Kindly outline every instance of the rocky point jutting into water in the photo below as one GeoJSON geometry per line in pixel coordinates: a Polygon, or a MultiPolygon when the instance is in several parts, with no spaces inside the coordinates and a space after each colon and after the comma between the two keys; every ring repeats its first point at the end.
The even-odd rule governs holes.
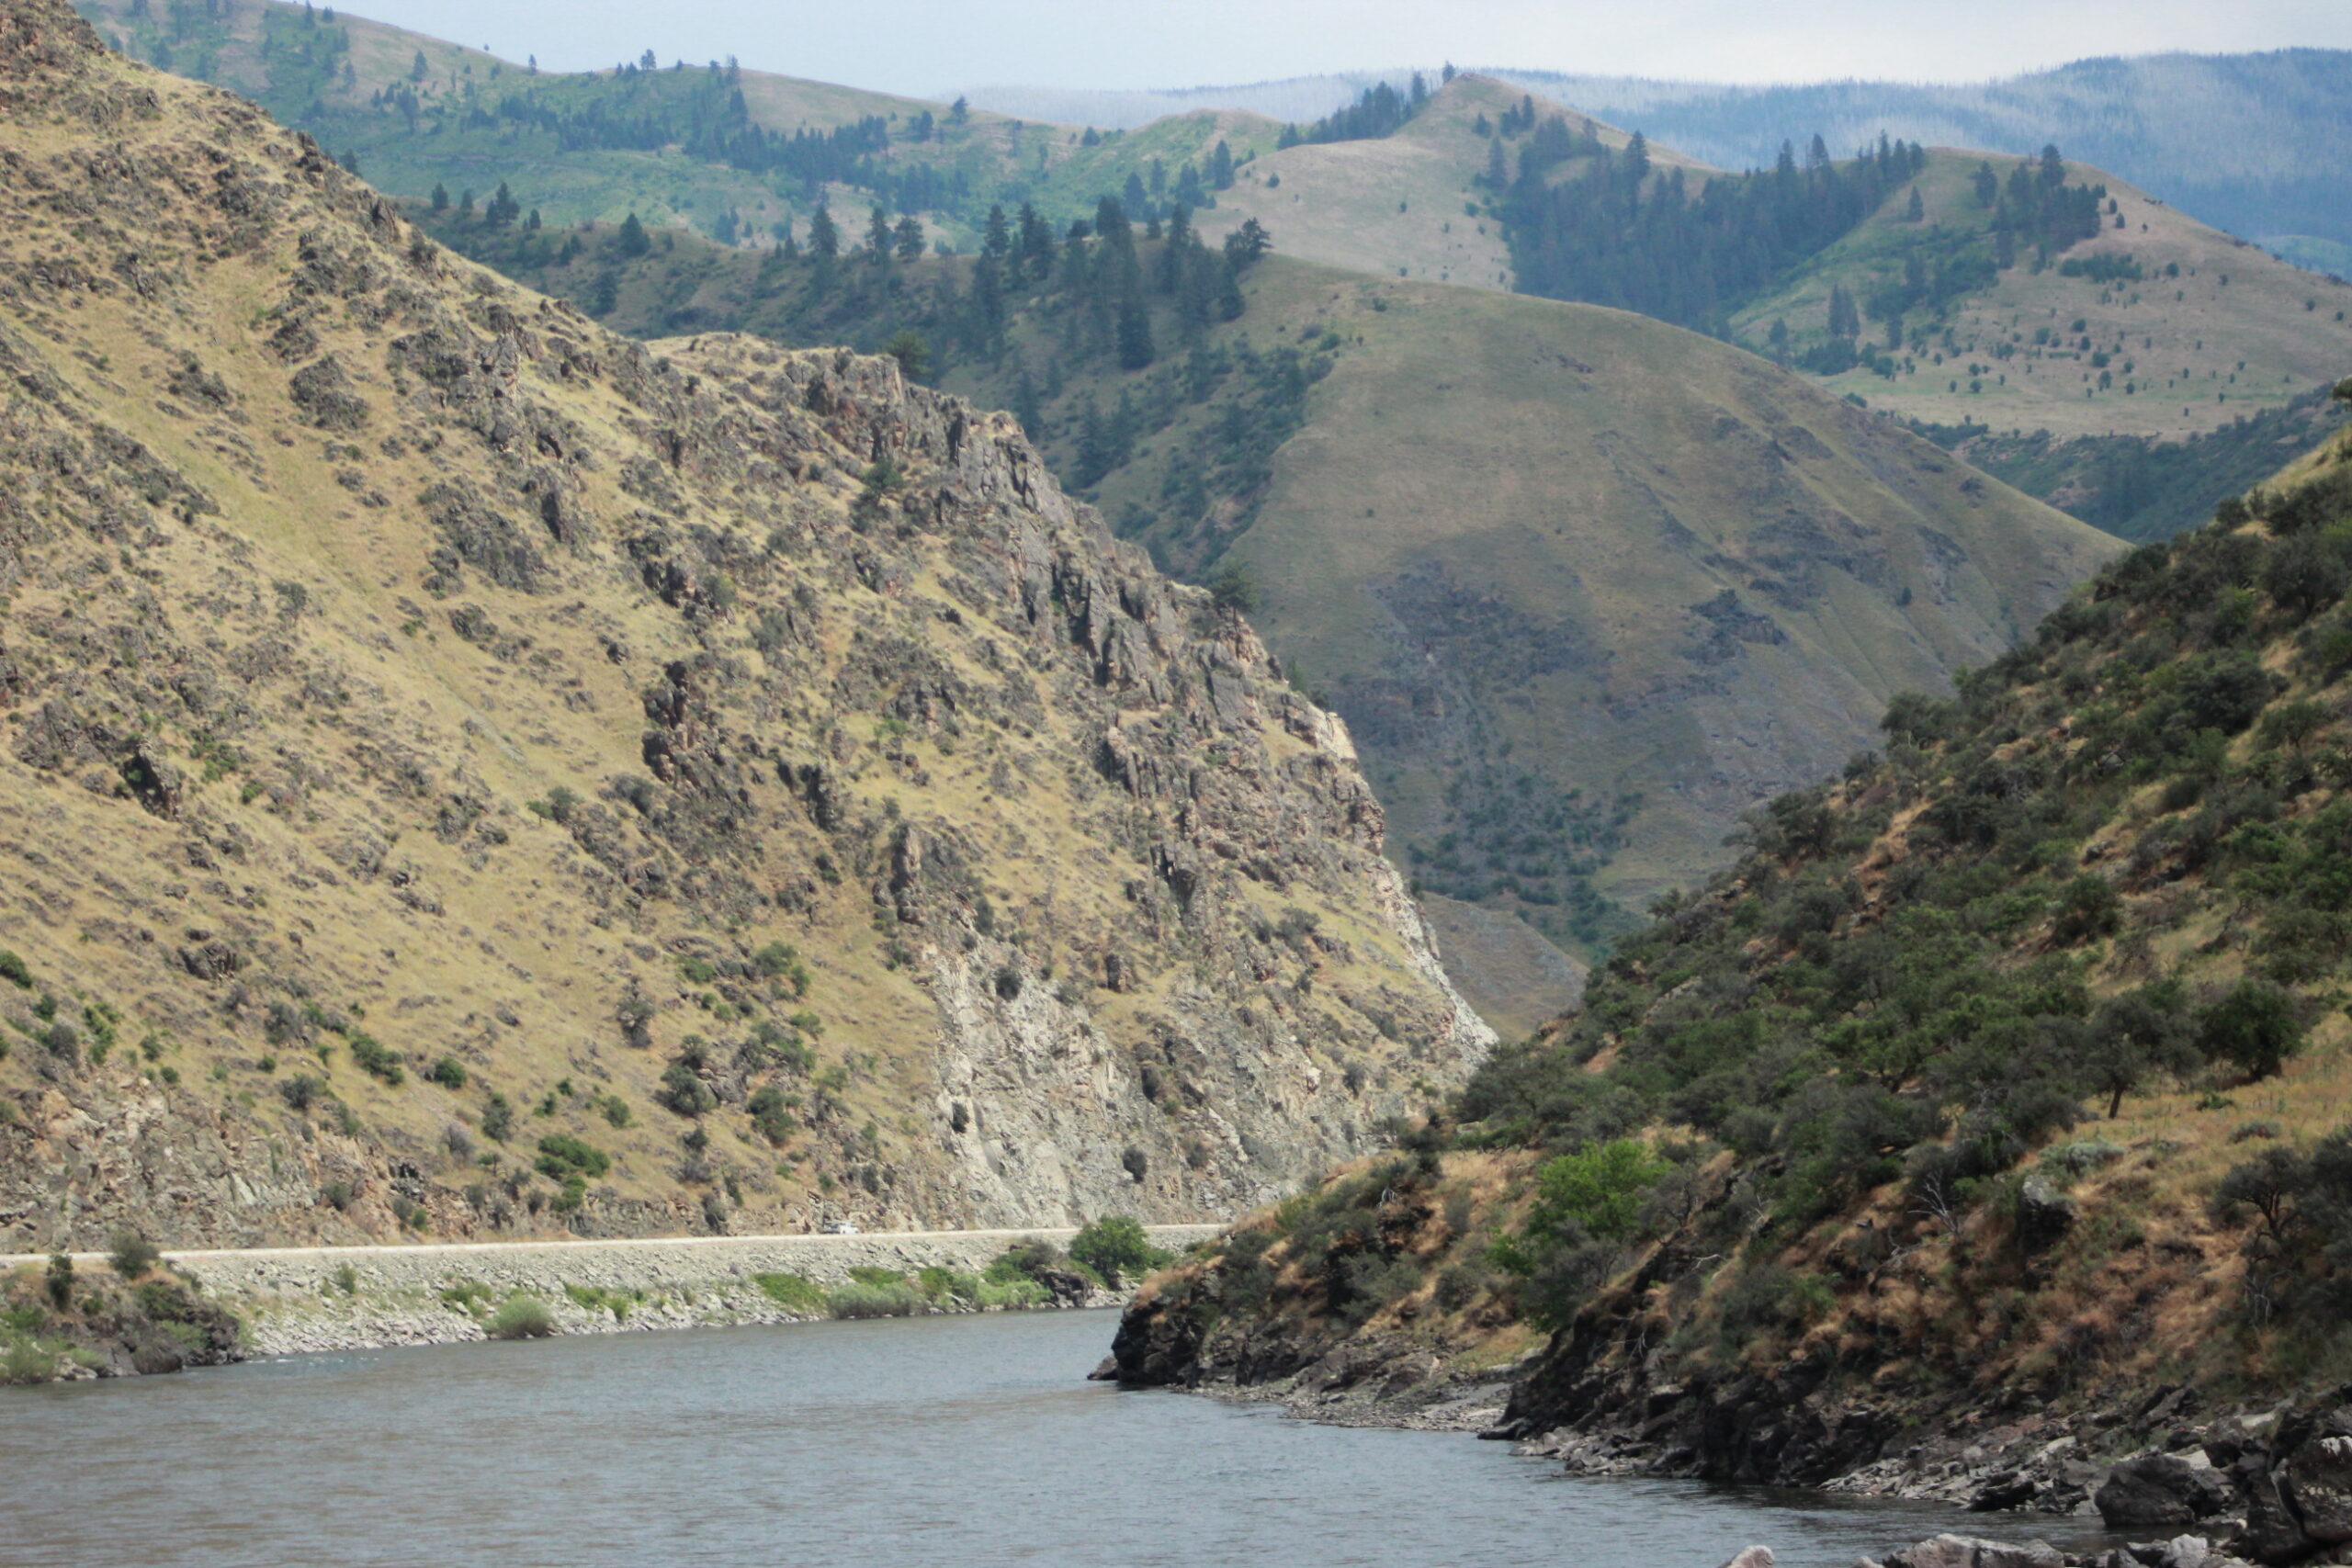
{"type": "Polygon", "coordinates": [[[85,1245],[129,1223],[174,1246],[346,1238],[401,1227],[459,1235],[561,1225],[588,1234],[800,1228],[830,1214],[933,1224],[1046,1223],[1110,1207],[1170,1220],[1228,1213],[1371,1144],[1381,1122],[1462,1079],[1491,1039],[1449,987],[1382,843],[1383,819],[1338,721],[1287,686],[1245,623],[1159,575],[1060,493],[1013,423],[905,382],[892,362],[721,337],[640,346],[448,255],[321,151],[237,98],[111,57],[61,0],[0,6],[0,1249],[85,1245]]]}

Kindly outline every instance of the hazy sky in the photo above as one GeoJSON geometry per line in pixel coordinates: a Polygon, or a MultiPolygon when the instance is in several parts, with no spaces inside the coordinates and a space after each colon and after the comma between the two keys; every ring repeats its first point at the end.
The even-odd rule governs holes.
{"type": "Polygon", "coordinates": [[[1639,5],[1568,0],[360,0],[356,12],[560,70],[608,65],[652,47],[663,60],[739,56],[745,66],[920,96],[981,83],[1139,88],[1231,84],[1327,72],[1427,62],[1745,81],[1805,81],[1855,75],[1924,80],[1975,80],[2097,54],[2259,50],[2295,45],[2352,47],[2352,0],[1650,0],[1639,5]]]}

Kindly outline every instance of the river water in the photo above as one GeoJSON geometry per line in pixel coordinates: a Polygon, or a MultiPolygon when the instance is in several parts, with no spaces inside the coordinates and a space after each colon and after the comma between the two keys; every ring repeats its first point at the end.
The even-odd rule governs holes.
{"type": "Polygon", "coordinates": [[[1747,1543],[1771,1544],[1790,1568],[1838,1568],[1945,1529],[2091,1544],[2075,1521],[2030,1520],[1681,1483],[1581,1479],[1468,1437],[1319,1427],[1258,1407],[1084,1382],[1116,1323],[1105,1313],[1040,1313],[576,1337],[306,1356],[164,1377],[0,1391],[0,1564],[9,1568],[666,1568],[670,1565],[910,1568],[1091,1563],[1196,1568],[1715,1567],[1747,1543]]]}

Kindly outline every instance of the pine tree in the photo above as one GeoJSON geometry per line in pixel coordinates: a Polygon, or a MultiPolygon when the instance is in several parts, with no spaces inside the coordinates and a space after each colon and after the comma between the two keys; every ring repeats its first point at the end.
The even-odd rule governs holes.
{"type": "Polygon", "coordinates": [[[430,67],[424,53],[420,48],[414,54],[409,75],[412,82],[421,84],[424,82],[429,74],[430,67]]]}
{"type": "Polygon", "coordinates": [[[1041,443],[1048,439],[1049,433],[1036,387],[1025,363],[1019,371],[1012,400],[1012,410],[1024,431],[1033,442],[1041,443]]]}
{"type": "Polygon", "coordinates": [[[437,181],[432,191],[430,200],[430,210],[436,214],[446,212],[450,205],[449,195],[445,186],[437,181]]]}
{"type": "Polygon", "coordinates": [[[618,251],[623,257],[633,259],[648,254],[651,247],[650,237],[636,213],[632,210],[625,219],[618,231],[618,251]]]}
{"type": "Polygon", "coordinates": [[[1236,272],[1242,271],[1274,248],[1269,231],[1253,217],[1245,220],[1241,227],[1227,237],[1224,243],[1224,255],[1236,272]]]}
{"type": "Polygon", "coordinates": [[[809,250],[812,254],[829,260],[838,256],[840,249],[839,231],[831,215],[829,207],[820,204],[811,217],[809,230],[809,250]]]}
{"type": "Polygon", "coordinates": [[[925,231],[922,221],[911,213],[901,216],[894,231],[897,256],[903,261],[911,261],[921,257],[925,248],[925,231]]]}
{"type": "Polygon", "coordinates": [[[982,248],[984,254],[1001,262],[1009,254],[1012,244],[1012,236],[1005,212],[1001,205],[991,205],[986,220],[982,248]]]}
{"type": "Polygon", "coordinates": [[[1227,142],[1221,139],[1213,150],[1208,160],[1208,182],[1211,189],[1221,191],[1231,187],[1235,180],[1235,169],[1234,161],[1227,142]]]}
{"type": "Polygon", "coordinates": [[[1019,250],[1025,271],[1039,283],[1045,282],[1050,274],[1055,254],[1055,243],[1051,226],[1042,217],[1032,203],[1024,201],[1021,207],[1019,220],[1019,250]]]}
{"type": "Polygon", "coordinates": [[[1905,220],[1912,223],[1922,223],[1925,218],[1924,202],[1918,186],[1915,184],[1911,188],[1905,214],[1905,220]]]}
{"type": "Polygon", "coordinates": [[[1080,411],[1080,427],[1073,477],[1080,490],[1091,489],[1107,475],[1114,464],[1108,432],[1093,395],[1090,392],[1084,396],[1080,411]]]}
{"type": "Polygon", "coordinates": [[[1860,329],[1859,313],[1851,297],[1842,286],[1833,286],[1828,302],[1828,331],[1833,338],[1849,340],[1858,335],[1860,329]]]}
{"type": "Polygon", "coordinates": [[[1123,369],[1132,371],[1148,367],[1157,355],[1148,310],[1139,287],[1130,288],[1120,301],[1117,321],[1117,349],[1119,364],[1123,369]]]}

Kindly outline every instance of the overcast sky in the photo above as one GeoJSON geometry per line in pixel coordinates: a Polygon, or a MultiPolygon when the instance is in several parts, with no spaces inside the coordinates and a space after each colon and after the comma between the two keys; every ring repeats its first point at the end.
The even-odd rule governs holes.
{"type": "Polygon", "coordinates": [[[926,96],[980,83],[1127,88],[1227,85],[1334,71],[1435,63],[1756,82],[1865,76],[1943,81],[1984,79],[2098,54],[2263,50],[2295,45],[2352,47],[2352,0],[677,0],[657,6],[628,0],[360,0],[356,12],[560,70],[606,66],[651,48],[664,60],[738,56],[747,67],[926,96]]]}

